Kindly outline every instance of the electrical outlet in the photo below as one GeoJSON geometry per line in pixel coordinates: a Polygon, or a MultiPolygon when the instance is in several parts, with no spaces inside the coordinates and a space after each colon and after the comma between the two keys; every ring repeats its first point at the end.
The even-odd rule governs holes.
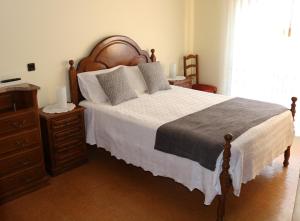
{"type": "Polygon", "coordinates": [[[35,63],[31,63],[27,64],[27,70],[30,71],[35,71],[35,63]]]}

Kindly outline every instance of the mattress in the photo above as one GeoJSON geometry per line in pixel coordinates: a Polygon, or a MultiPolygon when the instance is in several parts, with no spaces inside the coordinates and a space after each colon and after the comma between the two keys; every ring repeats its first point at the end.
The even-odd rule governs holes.
{"type": "MultiPolygon", "coordinates": [[[[218,158],[215,171],[211,171],[203,167],[198,163],[191,160],[159,151],[154,149],[155,139],[157,130],[161,125],[180,118],[187,115],[225,101],[231,99],[231,97],[203,92],[175,86],[172,86],[172,90],[160,91],[152,95],[146,94],[139,95],[139,98],[128,101],[116,106],[112,106],[107,103],[97,104],[87,101],[83,101],[79,104],[87,109],[85,111],[86,138],[87,143],[101,147],[105,149],[118,159],[122,159],[127,163],[140,167],[146,171],[150,171],[153,175],[168,177],[185,186],[190,190],[197,189],[204,193],[205,197],[204,205],[209,205],[217,194],[221,194],[219,176],[221,172],[222,152],[218,158]]],[[[230,162],[230,173],[233,181],[234,195],[239,196],[242,183],[246,183],[256,177],[261,171],[266,166],[270,165],[274,159],[285,151],[287,147],[292,144],[294,136],[293,120],[289,110],[250,129],[233,141],[231,150],[232,154],[230,162]]]]}

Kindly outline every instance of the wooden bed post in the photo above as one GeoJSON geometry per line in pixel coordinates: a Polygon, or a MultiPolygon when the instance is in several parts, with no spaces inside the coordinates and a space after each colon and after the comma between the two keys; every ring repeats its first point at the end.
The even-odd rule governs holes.
{"type": "Polygon", "coordinates": [[[78,105],[79,101],[78,88],[77,76],[77,72],[75,68],[74,67],[74,62],[73,60],[69,60],[69,64],[70,66],[69,71],[69,75],[70,91],[71,101],[76,105],[78,105]]]}
{"type": "Polygon", "coordinates": [[[291,110],[293,118],[295,121],[296,107],[297,97],[293,97],[291,98],[292,102],[290,112],[291,110]]]}
{"type": "Polygon", "coordinates": [[[225,138],[225,142],[223,156],[222,171],[220,175],[220,180],[221,190],[222,194],[218,196],[219,198],[218,208],[217,215],[217,221],[223,221],[225,213],[226,196],[231,186],[231,178],[229,172],[230,165],[231,149],[231,142],[233,138],[233,134],[227,134],[223,137],[225,138]]]}
{"type": "MultiPolygon", "coordinates": [[[[291,146],[290,145],[284,153],[284,160],[283,165],[284,167],[288,167],[289,163],[290,153],[291,146]]],[[[292,114],[293,118],[294,121],[295,119],[296,109],[296,105],[297,99],[296,97],[292,97],[291,99],[292,101],[291,108],[290,110],[292,114]]]]}
{"type": "Polygon", "coordinates": [[[151,54],[150,58],[152,62],[156,62],[155,49],[151,49],[151,54]]]}

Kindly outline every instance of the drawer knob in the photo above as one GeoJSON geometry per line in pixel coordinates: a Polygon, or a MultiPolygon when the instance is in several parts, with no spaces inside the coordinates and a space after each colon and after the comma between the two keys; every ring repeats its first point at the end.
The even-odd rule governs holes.
{"type": "Polygon", "coordinates": [[[16,146],[24,148],[22,147],[24,147],[28,146],[29,142],[29,140],[25,139],[21,140],[17,140],[15,143],[16,146]]]}
{"type": "Polygon", "coordinates": [[[23,161],[21,164],[24,166],[26,166],[30,164],[32,162],[30,161],[23,161]]]}
{"type": "Polygon", "coordinates": [[[24,159],[26,160],[20,160],[18,164],[24,166],[30,165],[32,162],[32,160],[28,160],[24,159]]]}
{"type": "Polygon", "coordinates": [[[25,183],[30,183],[33,179],[34,178],[25,178],[25,183]]]}
{"type": "Polygon", "coordinates": [[[26,120],[21,120],[23,121],[18,121],[14,122],[11,124],[14,128],[18,128],[19,129],[25,127],[27,122],[26,120]]]}

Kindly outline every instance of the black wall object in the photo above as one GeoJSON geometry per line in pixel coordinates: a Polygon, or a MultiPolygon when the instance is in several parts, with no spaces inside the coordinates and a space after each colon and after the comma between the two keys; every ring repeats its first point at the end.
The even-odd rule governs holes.
{"type": "Polygon", "coordinates": [[[2,83],[6,83],[16,81],[21,80],[21,78],[10,78],[12,79],[8,79],[2,80],[0,82],[2,83]]]}
{"type": "Polygon", "coordinates": [[[35,63],[31,63],[27,64],[27,67],[28,71],[35,71],[35,63]]]}

